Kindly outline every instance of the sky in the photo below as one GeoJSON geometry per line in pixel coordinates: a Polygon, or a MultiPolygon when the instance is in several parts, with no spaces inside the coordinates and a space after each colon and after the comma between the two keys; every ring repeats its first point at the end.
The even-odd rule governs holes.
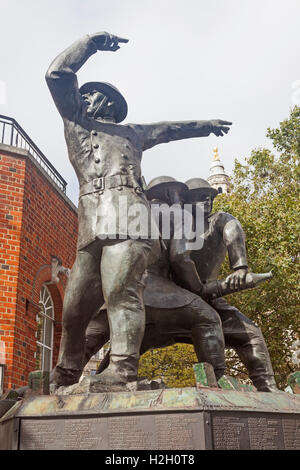
{"type": "Polygon", "coordinates": [[[218,145],[220,157],[228,174],[232,173],[235,158],[242,162],[257,147],[272,147],[265,135],[268,127],[277,127],[282,120],[288,117],[291,108],[299,96],[300,82],[300,4],[299,0],[47,0],[0,0],[1,11],[0,86],[0,114],[15,118],[68,183],[67,195],[77,205],[78,187],[76,175],[68,159],[61,118],[56,109],[46,85],[44,75],[51,61],[68,46],[86,34],[105,31],[130,39],[118,52],[99,52],[91,57],[78,73],[79,84],[89,81],[108,81],[118,87],[128,102],[129,111],[125,122],[146,123],[167,120],[225,119],[234,122],[228,136],[190,139],[160,145],[144,153],[142,164],[143,173],[147,182],[158,175],[169,175],[183,181],[195,176],[208,178],[214,147],[218,145]]]}

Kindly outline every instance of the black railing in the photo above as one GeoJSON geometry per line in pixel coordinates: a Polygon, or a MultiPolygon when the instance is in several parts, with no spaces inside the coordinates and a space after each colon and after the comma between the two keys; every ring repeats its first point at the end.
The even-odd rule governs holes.
{"type": "Polygon", "coordinates": [[[15,119],[0,114],[0,143],[15,147],[18,147],[29,151],[34,158],[49,176],[62,191],[66,194],[66,189],[67,183],[37,146],[17,122],[15,119]]]}

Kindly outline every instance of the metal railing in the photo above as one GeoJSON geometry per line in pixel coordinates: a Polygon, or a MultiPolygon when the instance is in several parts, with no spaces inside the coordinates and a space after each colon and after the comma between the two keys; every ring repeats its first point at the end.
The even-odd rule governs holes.
{"type": "Polygon", "coordinates": [[[17,122],[15,119],[0,114],[0,143],[7,145],[24,149],[29,151],[30,153],[43,169],[60,189],[66,194],[66,189],[67,183],[42,152],[17,122]]]}

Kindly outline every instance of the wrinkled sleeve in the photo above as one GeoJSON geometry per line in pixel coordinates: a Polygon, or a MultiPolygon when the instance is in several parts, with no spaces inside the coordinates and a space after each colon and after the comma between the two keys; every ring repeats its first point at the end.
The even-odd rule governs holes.
{"type": "Polygon", "coordinates": [[[223,240],[227,248],[228,252],[229,260],[231,269],[235,270],[243,267],[248,268],[246,246],[245,244],[246,240],[245,234],[241,225],[239,221],[234,217],[229,214],[224,214],[226,217],[226,219],[223,231],[223,240]]]}
{"type": "Polygon", "coordinates": [[[209,121],[187,121],[171,122],[165,121],[152,124],[135,125],[136,131],[141,135],[143,143],[143,150],[149,149],[159,144],[168,142],[178,140],[196,137],[202,137],[207,136],[212,132],[212,127],[209,121]]]}
{"type": "Polygon", "coordinates": [[[95,44],[90,38],[89,36],[86,36],[78,41],[77,41],[54,59],[46,73],[46,81],[57,108],[62,117],[71,120],[73,120],[82,105],[82,99],[78,87],[78,82],[76,73],[91,55],[97,52],[97,48],[95,44]]]}

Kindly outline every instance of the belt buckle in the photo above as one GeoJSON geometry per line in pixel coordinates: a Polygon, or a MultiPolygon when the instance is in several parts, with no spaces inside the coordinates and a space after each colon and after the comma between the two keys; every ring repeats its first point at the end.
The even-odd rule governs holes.
{"type": "Polygon", "coordinates": [[[94,189],[100,190],[104,190],[104,177],[100,177],[93,180],[93,185],[94,189]]]}

